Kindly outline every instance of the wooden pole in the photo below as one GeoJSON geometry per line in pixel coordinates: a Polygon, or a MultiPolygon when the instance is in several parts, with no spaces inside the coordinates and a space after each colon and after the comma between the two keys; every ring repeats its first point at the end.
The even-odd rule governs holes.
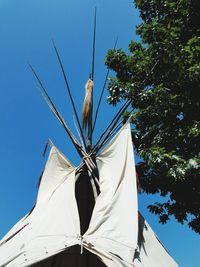
{"type": "MultiPolygon", "coordinates": [[[[95,62],[95,57],[96,39],[96,24],[97,10],[95,6],[94,20],[93,35],[92,58],[92,62],[91,75],[91,79],[93,82],[94,84],[94,80],[95,62]]],[[[91,99],[92,107],[89,119],[88,130],[87,138],[88,140],[88,144],[87,151],[90,151],[92,147],[92,138],[93,120],[93,89],[92,92],[91,99]]]]}
{"type": "Polygon", "coordinates": [[[73,98],[71,92],[67,78],[64,68],[60,55],[56,46],[54,40],[52,40],[55,52],[56,52],[56,55],[59,62],[65,82],[67,89],[71,102],[75,115],[78,125],[81,136],[81,140],[83,144],[85,151],[86,149],[86,145],[82,129],[80,123],[76,109],[73,98]]]}
{"type": "MultiPolygon", "coordinates": [[[[93,132],[95,128],[98,114],[100,106],[102,99],[106,86],[110,70],[110,68],[108,68],[107,71],[106,76],[104,82],[104,83],[100,96],[97,107],[95,114],[94,122],[93,126],[92,131],[93,132]]],[[[118,41],[118,37],[117,36],[113,50],[114,48],[115,50],[118,41]]]]}

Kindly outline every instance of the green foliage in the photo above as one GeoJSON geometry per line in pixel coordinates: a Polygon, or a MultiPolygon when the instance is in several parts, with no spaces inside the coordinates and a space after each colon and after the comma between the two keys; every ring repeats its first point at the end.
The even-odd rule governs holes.
{"type": "Polygon", "coordinates": [[[187,223],[195,231],[200,233],[200,177],[199,173],[200,165],[200,67],[200,12],[200,0],[181,0],[177,1],[167,0],[135,0],[135,5],[139,9],[142,22],[135,30],[141,39],[141,43],[132,41],[129,46],[129,51],[128,55],[122,50],[109,50],[106,59],[106,65],[116,72],[116,77],[110,78],[109,85],[110,96],[108,98],[109,103],[114,105],[126,99],[132,99],[133,115],[133,140],[136,151],[141,158],[141,162],[138,163],[137,168],[141,186],[143,191],[151,194],[158,193],[165,197],[163,203],[154,203],[149,206],[150,211],[159,216],[160,222],[166,223],[173,214],[179,223],[187,223]]]}

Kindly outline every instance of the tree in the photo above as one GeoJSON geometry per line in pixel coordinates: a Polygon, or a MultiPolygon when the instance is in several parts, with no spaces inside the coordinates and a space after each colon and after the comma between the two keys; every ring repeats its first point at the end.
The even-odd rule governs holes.
{"type": "Polygon", "coordinates": [[[195,231],[200,233],[200,177],[199,173],[200,161],[200,61],[200,0],[135,0],[135,5],[139,9],[142,22],[135,31],[141,37],[141,42],[132,41],[129,46],[130,53],[126,54],[122,49],[109,50],[106,59],[107,66],[116,72],[116,77],[109,78],[109,104],[115,105],[126,99],[131,99],[133,109],[132,114],[133,130],[132,134],[134,146],[141,160],[136,166],[142,190],[147,193],[152,194],[159,193],[163,197],[163,202],[159,201],[149,206],[151,212],[158,215],[161,223],[166,223],[173,214],[179,223],[186,223],[195,231]]]}

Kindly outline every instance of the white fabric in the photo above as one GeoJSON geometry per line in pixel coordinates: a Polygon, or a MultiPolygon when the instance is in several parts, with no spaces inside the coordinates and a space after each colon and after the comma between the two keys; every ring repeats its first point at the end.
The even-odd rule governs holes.
{"type": "Polygon", "coordinates": [[[93,252],[100,256],[107,266],[130,266],[121,262],[125,261],[132,262],[134,251],[136,246],[137,232],[137,201],[136,184],[133,153],[131,139],[130,125],[127,123],[110,143],[101,153],[97,160],[100,178],[100,187],[101,193],[97,199],[89,228],[84,237],[80,240],[80,225],[78,211],[75,196],[75,169],[67,159],[54,146],[51,150],[42,178],[35,208],[31,214],[23,219],[9,232],[4,241],[22,228],[24,228],[7,242],[0,247],[0,266],[5,265],[9,267],[16,266],[29,266],[33,263],[39,261],[57,253],[69,246],[79,244],[84,241],[87,249],[90,242],[94,247],[93,252]]]}
{"type": "MultiPolygon", "coordinates": [[[[100,194],[97,199],[93,212],[89,227],[83,237],[80,237],[80,222],[77,205],[75,197],[75,169],[72,165],[56,147],[52,147],[42,178],[35,207],[32,212],[26,216],[12,228],[0,243],[0,267],[25,267],[47,258],[60,252],[71,246],[79,244],[99,257],[106,266],[111,267],[131,267],[137,243],[138,231],[138,219],[137,200],[136,177],[131,137],[130,125],[127,123],[104,149],[96,159],[100,178],[100,194]]],[[[173,260],[166,257],[166,251],[162,247],[155,242],[155,236],[148,225],[148,231],[144,229],[145,243],[147,247],[148,257],[142,249],[140,255],[142,262],[142,266],[135,260],[135,267],[173,267],[178,266],[170,264],[173,260]],[[155,255],[157,250],[162,252],[159,254],[166,258],[166,265],[155,264],[155,255]]],[[[159,258],[158,263],[162,263],[159,258]]]]}
{"type": "Polygon", "coordinates": [[[75,169],[65,157],[54,147],[51,150],[42,179],[35,208],[31,214],[24,219],[23,219],[5,236],[4,241],[15,233],[18,233],[8,241],[1,245],[0,246],[0,266],[26,266],[55,254],[69,246],[77,244],[77,235],[80,235],[80,228],[78,211],[75,198],[75,169]],[[25,227],[19,232],[16,232],[23,226],[25,227]]]}
{"type": "Polygon", "coordinates": [[[135,267],[178,267],[177,263],[176,263],[166,250],[159,240],[158,238],[153,231],[146,221],[143,222],[144,225],[143,228],[143,235],[144,243],[143,243],[139,252],[139,257],[135,259],[134,264],[135,267]]]}
{"type": "Polygon", "coordinates": [[[97,199],[89,227],[88,231],[84,234],[84,239],[96,247],[98,247],[107,252],[117,255],[127,262],[132,263],[134,254],[137,244],[138,222],[138,217],[136,180],[136,176],[134,164],[134,157],[131,136],[130,124],[126,124],[114,138],[103,150],[97,158],[97,164],[99,172],[100,182],[100,190],[101,192],[97,199]]]}

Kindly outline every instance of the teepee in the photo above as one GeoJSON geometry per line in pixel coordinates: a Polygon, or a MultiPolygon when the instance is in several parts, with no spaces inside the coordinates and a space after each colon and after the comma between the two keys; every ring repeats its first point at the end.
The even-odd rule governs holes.
{"type": "MultiPolygon", "coordinates": [[[[35,205],[6,235],[0,242],[0,267],[24,267],[28,266],[41,267],[62,267],[66,266],[73,267],[89,266],[101,267],[105,266],[112,267],[174,267],[178,266],[167,252],[143,217],[138,215],[137,194],[136,174],[134,160],[134,154],[132,146],[131,131],[129,120],[121,127],[121,123],[118,123],[122,113],[126,110],[130,102],[125,103],[99,138],[96,144],[92,145],[92,135],[96,121],[99,105],[96,112],[94,123],[92,117],[92,106],[89,106],[86,125],[87,135],[86,139],[78,117],[61,59],[54,43],[54,48],[63,74],[78,124],[80,141],[72,133],[52,101],[39,77],[31,65],[30,66],[40,86],[42,95],[50,108],[68,135],[82,159],[81,163],[78,167],[73,165],[61,151],[50,141],[48,143],[51,147],[45,167],[40,180],[38,193],[35,205]]],[[[94,78],[94,56],[96,24],[96,11],[95,14],[93,49],[93,61],[90,82],[89,104],[92,104],[92,89],[94,78]]]]}

